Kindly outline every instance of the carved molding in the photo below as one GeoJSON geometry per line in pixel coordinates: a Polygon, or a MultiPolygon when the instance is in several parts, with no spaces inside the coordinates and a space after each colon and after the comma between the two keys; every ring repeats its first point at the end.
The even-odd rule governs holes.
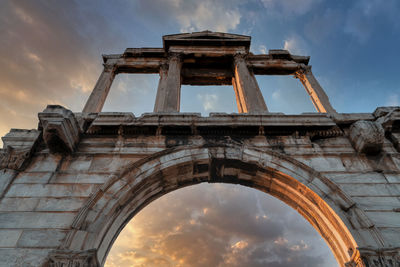
{"type": "Polygon", "coordinates": [[[400,267],[400,248],[379,249],[369,248],[358,248],[356,252],[354,253],[352,261],[345,264],[346,267],[370,267],[375,266],[396,267],[400,267]]]}
{"type": "Polygon", "coordinates": [[[353,146],[357,152],[369,154],[374,154],[379,153],[382,149],[384,141],[384,131],[383,127],[379,123],[371,121],[365,121],[361,120],[352,124],[350,128],[349,138],[353,146]]]}
{"type": "Polygon", "coordinates": [[[394,130],[399,130],[400,126],[400,107],[380,107],[375,110],[374,115],[377,119],[376,118],[376,122],[381,124],[385,131],[390,132],[394,130]]]}
{"type": "Polygon", "coordinates": [[[43,138],[46,144],[49,148],[51,152],[65,152],[69,153],[74,151],[76,146],[79,141],[79,136],[81,131],[77,120],[74,115],[72,111],[68,110],[61,106],[57,105],[49,105],[44,111],[38,114],[41,126],[43,127],[43,138]]]}
{"type": "Polygon", "coordinates": [[[38,140],[41,132],[37,130],[12,129],[9,133],[2,138],[4,144],[4,148],[0,153],[0,169],[6,168],[16,170],[21,170],[25,166],[33,151],[36,146],[38,140]]]}
{"type": "Polygon", "coordinates": [[[84,251],[73,251],[65,250],[55,251],[50,253],[49,257],[48,266],[51,267],[101,267],[97,260],[96,249],[84,251]]]}

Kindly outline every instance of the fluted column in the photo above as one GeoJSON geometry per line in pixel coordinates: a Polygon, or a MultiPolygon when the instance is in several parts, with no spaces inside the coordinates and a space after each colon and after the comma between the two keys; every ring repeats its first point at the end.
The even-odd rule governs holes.
{"type": "Polygon", "coordinates": [[[83,113],[97,113],[101,112],[101,111],[106,99],[115,76],[115,64],[109,64],[105,63],[103,71],[100,76],[83,110],[83,113]]]}
{"type": "Polygon", "coordinates": [[[302,83],[310,97],[313,104],[319,113],[336,113],[336,111],[331,105],[328,97],[323,89],[314,76],[311,70],[311,66],[306,66],[299,70],[295,73],[295,77],[299,79],[302,83]]]}
{"type": "Polygon", "coordinates": [[[181,54],[171,54],[168,60],[168,72],[165,66],[160,68],[160,78],[158,87],[156,100],[154,108],[154,112],[179,112],[180,108],[181,79],[181,54]]]}
{"type": "Polygon", "coordinates": [[[232,82],[235,92],[238,108],[239,113],[247,113],[268,112],[268,110],[261,92],[253,72],[249,70],[247,66],[246,61],[243,55],[236,55],[234,59],[234,77],[232,82]]]}

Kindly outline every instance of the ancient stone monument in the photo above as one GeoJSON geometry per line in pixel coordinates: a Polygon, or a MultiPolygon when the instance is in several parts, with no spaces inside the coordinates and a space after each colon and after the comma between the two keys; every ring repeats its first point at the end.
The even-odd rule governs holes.
{"type": "Polygon", "coordinates": [[[250,37],[246,36],[205,31],[196,33],[163,36],[163,48],[128,48],[123,54],[103,56],[104,69],[82,113],[74,113],[60,106],[51,105],[39,114],[39,126],[37,130],[12,129],[3,139],[4,145],[0,158],[0,266],[101,266],[118,234],[131,218],[154,199],[179,188],[203,182],[235,183],[261,190],[276,197],[295,209],[311,223],[331,248],[340,266],[400,266],[400,107],[380,107],[373,113],[342,114],[335,111],[311,71],[308,57],[292,55],[286,50],[270,50],[268,54],[256,55],[249,53],[250,37]],[[160,73],[160,79],[153,112],[136,117],[131,113],[102,113],[101,111],[114,77],[117,73],[160,73]],[[269,113],[254,75],[293,75],[302,82],[318,112],[295,115],[269,113]],[[181,84],[204,85],[234,85],[239,114],[215,113],[206,118],[194,113],[179,113],[181,84]]]}

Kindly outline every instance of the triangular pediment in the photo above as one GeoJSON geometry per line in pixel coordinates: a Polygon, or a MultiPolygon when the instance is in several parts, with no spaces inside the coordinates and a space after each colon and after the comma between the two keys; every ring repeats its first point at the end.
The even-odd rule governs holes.
{"type": "Polygon", "coordinates": [[[203,31],[201,32],[186,33],[167,35],[163,36],[164,41],[165,40],[177,40],[198,39],[209,39],[211,40],[220,39],[235,40],[233,39],[240,40],[250,40],[251,37],[249,36],[235,34],[218,32],[207,31],[203,31]]]}
{"type": "Polygon", "coordinates": [[[199,46],[210,45],[227,45],[231,46],[234,45],[250,46],[251,37],[243,35],[227,33],[206,31],[201,31],[203,32],[198,32],[177,34],[167,35],[163,36],[163,40],[164,48],[168,49],[169,46],[174,45],[189,45],[194,46],[201,45],[199,46]]]}

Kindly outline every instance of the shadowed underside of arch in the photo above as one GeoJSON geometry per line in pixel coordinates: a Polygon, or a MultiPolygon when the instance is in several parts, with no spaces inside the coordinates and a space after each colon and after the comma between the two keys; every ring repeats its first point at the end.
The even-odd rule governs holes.
{"type": "Polygon", "coordinates": [[[351,200],[333,183],[309,167],[284,155],[272,151],[249,148],[241,146],[212,146],[210,147],[181,147],[177,149],[168,149],[136,162],[113,177],[97,191],[81,210],[75,219],[72,228],[61,249],[75,250],[85,250],[96,249],[98,261],[103,264],[114,241],[120,232],[130,219],[149,203],[161,196],[179,188],[204,182],[214,182],[238,184],[263,191],[279,199],[298,211],[303,217],[309,221],[325,240],[332,250],[340,266],[355,266],[361,261],[355,239],[356,231],[351,228],[350,223],[341,208],[351,205],[351,200]]]}

